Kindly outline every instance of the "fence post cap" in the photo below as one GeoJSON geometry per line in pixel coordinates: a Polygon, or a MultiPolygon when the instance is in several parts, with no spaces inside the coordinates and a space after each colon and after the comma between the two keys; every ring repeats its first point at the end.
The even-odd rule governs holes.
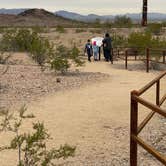
{"type": "Polygon", "coordinates": [[[131,95],[139,95],[139,94],[137,90],[133,90],[132,92],[131,90],[131,95]]]}

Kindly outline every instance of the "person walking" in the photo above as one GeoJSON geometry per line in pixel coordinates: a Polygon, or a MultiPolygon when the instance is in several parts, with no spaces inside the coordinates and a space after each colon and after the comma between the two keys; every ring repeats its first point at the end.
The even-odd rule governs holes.
{"type": "Polygon", "coordinates": [[[88,38],[87,44],[86,42],[84,53],[87,53],[88,57],[88,61],[91,62],[91,57],[93,54],[92,50],[92,46],[90,40],[88,38]]]}
{"type": "Polygon", "coordinates": [[[107,62],[111,61],[112,65],[113,63],[112,50],[111,52],[112,48],[112,40],[108,32],[107,34],[106,32],[105,37],[102,42],[103,42],[103,50],[105,59],[107,62]]]}
{"type": "Polygon", "coordinates": [[[94,61],[97,61],[98,60],[99,48],[96,43],[96,41],[94,41],[92,46],[94,58],[94,61]]]}

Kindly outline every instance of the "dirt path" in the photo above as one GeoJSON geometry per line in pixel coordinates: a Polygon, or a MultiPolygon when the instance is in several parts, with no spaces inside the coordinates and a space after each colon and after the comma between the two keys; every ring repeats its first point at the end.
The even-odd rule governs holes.
{"type": "MultiPolygon", "coordinates": [[[[51,145],[56,146],[66,143],[77,146],[76,156],[65,161],[58,161],[63,164],[78,166],[104,166],[121,165],[123,166],[128,165],[129,145],[129,121],[130,91],[134,89],[139,89],[155,77],[157,73],[153,72],[148,74],[143,71],[130,71],[113,68],[117,65],[121,65],[120,62],[115,62],[114,66],[104,62],[89,63],[84,67],[80,69],[81,71],[96,72],[100,72],[109,74],[110,78],[101,82],[88,85],[76,89],[60,92],[42,99],[38,103],[34,103],[29,107],[40,121],[43,121],[54,139],[51,145]]],[[[146,96],[152,99],[151,92],[146,96]]],[[[142,111],[141,117],[145,115],[142,111]]]]}

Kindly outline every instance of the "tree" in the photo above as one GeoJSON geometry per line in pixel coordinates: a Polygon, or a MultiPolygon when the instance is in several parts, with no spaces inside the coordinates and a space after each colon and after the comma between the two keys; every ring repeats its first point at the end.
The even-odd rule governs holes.
{"type": "Polygon", "coordinates": [[[18,151],[18,166],[49,166],[53,165],[53,160],[55,159],[66,158],[74,155],[76,147],[72,147],[66,144],[67,145],[62,146],[58,149],[53,148],[48,150],[47,145],[47,141],[51,138],[44,126],[44,124],[39,122],[33,123],[33,132],[31,133],[21,133],[20,129],[22,125],[24,120],[28,118],[34,118],[34,114],[25,115],[25,114],[27,110],[25,106],[19,110],[18,115],[16,115],[8,110],[1,110],[0,113],[1,119],[0,128],[0,132],[4,132],[2,131],[8,132],[6,131],[14,133],[14,137],[11,141],[9,146],[0,147],[0,151],[13,149],[18,151]]]}

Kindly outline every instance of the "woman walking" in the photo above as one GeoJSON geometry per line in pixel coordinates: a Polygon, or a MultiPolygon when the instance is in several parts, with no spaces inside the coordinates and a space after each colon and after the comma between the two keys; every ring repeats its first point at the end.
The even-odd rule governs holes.
{"type": "Polygon", "coordinates": [[[94,61],[97,61],[98,59],[99,48],[96,43],[96,41],[94,41],[92,46],[94,58],[94,61]]]}

